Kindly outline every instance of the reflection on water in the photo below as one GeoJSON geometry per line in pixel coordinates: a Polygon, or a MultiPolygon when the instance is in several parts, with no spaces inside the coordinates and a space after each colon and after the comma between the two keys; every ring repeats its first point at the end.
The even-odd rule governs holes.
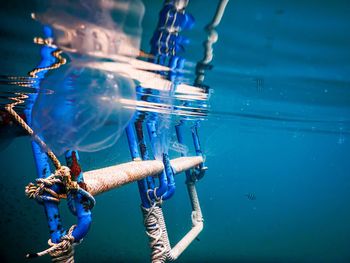
{"type": "Polygon", "coordinates": [[[141,24],[144,12],[144,6],[140,0],[128,1],[96,0],[87,2],[79,1],[74,2],[65,0],[61,1],[50,0],[52,1],[42,1],[47,8],[42,12],[34,13],[33,17],[45,25],[50,25],[53,29],[55,41],[59,48],[67,52],[106,58],[110,58],[116,56],[136,57],[139,53],[142,29],[141,24]]]}
{"type": "MultiPolygon", "coordinates": [[[[305,131],[338,133],[341,128],[344,135],[350,132],[349,121],[346,117],[349,103],[349,83],[345,68],[334,77],[335,69],[330,70],[325,61],[335,58],[349,55],[342,45],[340,33],[346,26],[336,29],[331,39],[327,30],[321,32],[310,24],[299,34],[295,31],[300,29],[297,24],[290,25],[288,17],[292,9],[276,7],[276,11],[270,15],[256,6],[248,13],[257,15],[249,20],[252,24],[244,30],[238,27],[232,32],[233,37],[227,40],[228,33],[225,27],[221,29],[226,44],[234,47],[226,51],[229,56],[223,56],[224,49],[216,49],[217,56],[221,58],[220,63],[214,67],[210,62],[213,56],[211,45],[217,41],[217,32],[211,28],[205,28],[207,36],[204,42],[204,55],[198,62],[186,61],[184,69],[177,69],[151,62],[155,58],[140,49],[142,31],[141,22],[145,10],[141,1],[122,2],[106,1],[94,1],[88,5],[83,3],[66,1],[49,1],[44,4],[44,11],[34,12],[32,17],[42,23],[51,25],[55,35],[54,40],[50,38],[35,38],[35,43],[43,45],[55,45],[65,53],[61,55],[69,60],[56,74],[53,69],[38,91],[32,87],[40,84],[37,78],[30,76],[0,76],[0,106],[11,102],[10,97],[17,93],[41,93],[40,97],[53,98],[60,93],[51,88],[57,84],[57,74],[65,75],[68,71],[85,69],[90,72],[104,72],[119,75],[132,81],[138,88],[133,98],[115,97],[100,95],[99,102],[111,105],[118,105],[127,110],[136,110],[140,112],[168,114],[179,117],[172,120],[176,122],[181,117],[192,119],[206,119],[210,109],[210,115],[221,120],[227,119],[262,122],[266,127],[278,126],[282,129],[297,129],[300,124],[305,131]],[[212,69],[215,82],[215,93],[203,84],[206,72],[212,69]],[[293,44],[285,45],[287,40],[292,35],[306,35],[309,29],[315,33],[302,41],[294,38],[293,44]],[[300,57],[302,49],[312,50],[305,59],[304,65],[296,66],[296,56],[300,57]],[[262,31],[261,35],[252,36],[253,25],[258,26],[262,31]],[[308,107],[312,104],[329,107],[320,111],[308,107]],[[277,58],[281,61],[289,61],[284,68],[275,68],[278,64],[277,58]],[[210,93],[214,93],[213,107],[209,108],[208,101],[210,93]],[[264,56],[264,50],[273,54],[282,53],[269,59],[264,56]],[[234,62],[238,67],[229,66],[226,57],[234,58],[234,62]],[[250,67],[252,62],[249,50],[257,54],[254,58],[255,67],[250,67]],[[259,39],[266,37],[266,45],[258,46],[259,39]],[[176,85],[169,78],[169,74],[176,75],[176,85]],[[314,49],[310,46],[317,40],[322,42],[314,49]],[[337,114],[335,108],[342,107],[341,115],[337,114]],[[317,68],[306,67],[316,61],[317,68]],[[250,45],[241,46],[243,40],[250,45]],[[268,28],[279,23],[279,27],[268,28]],[[333,49],[336,42],[338,49],[333,49]],[[227,83],[231,84],[228,90],[227,83]]],[[[237,15],[231,19],[237,24],[242,23],[246,18],[237,15]]],[[[324,9],[319,9],[313,16],[319,17],[324,9]]],[[[16,107],[22,112],[24,106],[20,105],[16,107]]],[[[89,85],[83,81],[80,86],[89,85]]],[[[213,21],[220,18],[220,13],[213,21]]],[[[29,43],[22,43],[23,47],[29,43]]],[[[331,12],[329,19],[333,16],[331,12]]]]}
{"type": "MultiPolygon", "coordinates": [[[[183,67],[173,65],[184,63],[184,59],[175,56],[168,60],[163,61],[165,53],[157,57],[139,50],[142,30],[140,22],[145,9],[140,1],[131,1],[119,2],[97,0],[88,5],[79,2],[73,3],[66,1],[51,1],[44,4],[48,7],[43,11],[32,14],[32,18],[49,27],[44,27],[45,38],[35,37],[33,42],[42,46],[42,61],[39,66],[28,73],[29,77],[3,77],[1,106],[7,105],[20,94],[39,94],[28,102],[28,108],[34,101],[33,113],[30,121],[35,132],[40,135],[54,152],[60,154],[69,148],[89,152],[103,149],[114,144],[133,115],[136,109],[144,118],[154,118],[154,114],[160,114],[158,118],[162,123],[160,127],[168,126],[172,116],[195,120],[206,118],[208,111],[208,91],[201,86],[204,79],[204,67],[212,60],[212,53],[209,59],[203,60],[200,67],[202,79],[197,81],[195,86],[185,83],[183,67]]],[[[178,30],[173,24],[159,32],[159,39],[155,39],[160,52],[176,52],[169,50],[171,37],[178,30]]],[[[179,41],[178,45],[184,45],[179,41]]]]}

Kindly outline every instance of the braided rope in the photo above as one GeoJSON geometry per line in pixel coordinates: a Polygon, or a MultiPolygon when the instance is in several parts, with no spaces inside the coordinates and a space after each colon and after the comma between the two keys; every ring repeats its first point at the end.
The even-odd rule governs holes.
{"type": "MultiPolygon", "coordinates": [[[[41,202],[46,201],[52,201],[58,203],[63,198],[67,198],[67,195],[79,193],[89,202],[88,206],[90,210],[95,206],[96,202],[94,197],[87,191],[80,187],[78,183],[71,180],[70,170],[67,166],[62,166],[54,172],[55,173],[46,178],[40,178],[36,179],[36,184],[30,183],[25,187],[25,193],[30,199],[34,199],[41,203],[41,202]],[[64,188],[65,194],[59,194],[50,188],[55,184],[61,184],[64,188]],[[48,193],[50,196],[43,194],[48,193]]],[[[74,215],[74,208],[72,211],[74,215]]]]}
{"type": "Polygon", "coordinates": [[[147,193],[147,198],[150,204],[153,204],[154,201],[152,199],[150,193],[153,193],[154,198],[156,203],[160,204],[161,206],[162,200],[162,196],[158,197],[156,193],[158,188],[158,187],[153,188],[155,189],[148,189],[146,193],[147,193]]]}
{"type": "Polygon", "coordinates": [[[58,203],[59,203],[61,198],[63,198],[63,195],[61,195],[57,194],[54,190],[50,189],[54,184],[58,184],[63,182],[53,174],[46,178],[40,178],[36,179],[36,185],[32,183],[30,183],[26,186],[25,190],[25,194],[31,199],[35,199],[41,203],[44,201],[52,201],[58,203]],[[47,193],[51,196],[46,196],[43,194],[47,193]]]}
{"type": "Polygon", "coordinates": [[[53,43],[53,39],[51,38],[47,38],[35,37],[33,40],[35,44],[48,46],[53,47],[55,47],[53,43]]]}
{"type": "MultiPolygon", "coordinates": [[[[36,179],[37,185],[31,183],[26,187],[25,192],[28,197],[38,200],[40,202],[44,201],[48,201],[59,202],[61,198],[66,198],[69,193],[73,192],[82,194],[89,202],[89,209],[92,209],[95,204],[95,200],[92,195],[80,187],[76,182],[71,180],[70,168],[61,165],[60,169],[56,169],[55,173],[46,178],[40,178],[36,179]],[[66,195],[56,193],[54,190],[50,189],[54,184],[63,184],[66,195]],[[50,196],[43,194],[47,192],[50,196]]],[[[48,243],[51,247],[39,253],[29,254],[26,255],[27,258],[32,258],[50,254],[53,262],[74,263],[74,237],[72,234],[74,229],[77,225],[73,225],[69,230],[67,234],[61,237],[61,243],[53,243],[49,238],[48,243]]]]}
{"type": "MultiPolygon", "coordinates": [[[[42,71],[46,71],[56,69],[65,64],[66,63],[66,59],[61,56],[62,50],[57,49],[51,53],[53,57],[54,57],[58,60],[53,64],[51,65],[46,67],[36,68],[29,72],[28,75],[31,77],[36,78],[38,73],[42,71]]],[[[54,41],[50,38],[45,39],[37,37],[35,38],[34,39],[34,43],[38,44],[47,45],[45,46],[55,47],[52,42],[54,41]]]]}
{"type": "MultiPolygon", "coordinates": [[[[46,153],[53,163],[56,169],[55,174],[50,175],[48,178],[40,178],[36,179],[37,185],[31,183],[25,188],[25,192],[28,197],[38,200],[39,202],[48,201],[59,202],[64,196],[60,195],[50,188],[55,184],[64,184],[66,192],[73,190],[79,190],[79,185],[75,182],[71,180],[70,171],[69,167],[62,166],[55,154],[51,151],[43,140],[39,136],[35,134],[33,130],[19,115],[13,108],[19,104],[21,104],[29,97],[25,94],[21,93],[15,93],[16,97],[10,98],[13,102],[6,105],[5,109],[28,134],[38,143],[42,150],[46,152],[46,153]],[[50,195],[44,195],[44,193],[48,193],[50,195]]],[[[72,234],[76,225],[73,225],[65,236],[61,237],[61,242],[56,244],[51,241],[51,239],[48,240],[49,248],[41,252],[33,254],[27,254],[26,257],[30,258],[42,256],[48,254],[52,255],[52,261],[57,262],[74,263],[74,238],[72,234]]],[[[57,62],[47,67],[37,68],[28,73],[29,77],[38,78],[37,74],[42,71],[46,71],[59,68],[62,65],[66,63],[66,60],[59,55],[63,52],[57,49],[52,52],[52,56],[56,58],[57,62]]],[[[34,38],[35,43],[54,47],[51,39],[34,38]]],[[[93,198],[90,194],[90,196],[85,193],[85,195],[93,198]]],[[[91,200],[90,203],[95,204],[91,200]]]]}
{"type": "Polygon", "coordinates": [[[149,238],[149,243],[151,250],[151,261],[154,263],[162,263],[166,261],[166,256],[168,249],[166,242],[164,242],[163,234],[163,227],[159,224],[159,220],[162,216],[162,212],[160,207],[155,202],[152,207],[148,208],[141,207],[143,212],[144,220],[144,225],[146,229],[146,233],[149,238]]]}
{"type": "Polygon", "coordinates": [[[30,183],[25,187],[25,193],[30,199],[34,199],[40,202],[47,201],[51,201],[59,203],[61,199],[66,197],[66,195],[59,194],[50,188],[55,184],[59,184],[64,185],[67,190],[67,186],[65,184],[66,180],[65,177],[70,177],[69,167],[61,166],[60,169],[56,170],[54,174],[52,174],[46,178],[40,178],[36,179],[36,184],[30,183]],[[43,194],[48,193],[50,196],[43,194]]]}
{"type": "Polygon", "coordinates": [[[49,248],[43,251],[36,253],[32,254],[28,254],[27,253],[26,258],[30,258],[39,257],[49,254],[51,255],[52,259],[53,262],[72,263],[74,262],[74,238],[72,234],[76,226],[77,225],[72,225],[67,234],[62,237],[61,238],[61,242],[57,243],[53,243],[50,238],[48,241],[49,248]]]}
{"type": "Polygon", "coordinates": [[[28,96],[24,94],[16,93],[17,97],[10,98],[15,102],[5,105],[5,109],[15,120],[23,129],[27,131],[27,132],[39,145],[46,153],[48,156],[52,161],[56,169],[60,169],[61,165],[60,161],[58,159],[54,153],[50,150],[46,144],[39,136],[35,134],[33,130],[20,116],[14,109],[15,106],[24,102],[25,101],[23,100],[28,98],[28,96]]]}

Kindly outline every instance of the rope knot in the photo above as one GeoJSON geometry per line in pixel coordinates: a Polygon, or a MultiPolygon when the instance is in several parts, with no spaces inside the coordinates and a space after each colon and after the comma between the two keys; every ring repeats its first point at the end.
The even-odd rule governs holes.
{"type": "Polygon", "coordinates": [[[74,257],[74,247],[75,243],[74,242],[74,238],[72,234],[76,226],[77,225],[73,225],[69,230],[68,233],[61,238],[61,242],[57,243],[53,243],[50,238],[48,241],[49,248],[41,252],[36,253],[32,254],[28,254],[27,253],[26,258],[31,258],[43,256],[47,254],[48,254],[53,258],[53,262],[74,262],[73,255],[74,257]]]}
{"type": "Polygon", "coordinates": [[[40,204],[44,201],[48,201],[59,202],[61,197],[62,199],[64,196],[57,193],[53,190],[51,188],[54,184],[58,184],[63,182],[53,174],[46,178],[40,178],[36,179],[36,184],[30,183],[25,187],[25,194],[26,194],[28,198],[37,200],[40,204]]]}
{"type": "Polygon", "coordinates": [[[61,167],[55,170],[55,176],[63,178],[70,178],[70,169],[66,166],[61,166],[61,167]]]}
{"type": "Polygon", "coordinates": [[[60,168],[55,171],[55,175],[61,178],[63,184],[65,185],[67,192],[73,190],[78,190],[79,188],[79,186],[77,182],[72,180],[71,176],[71,172],[69,167],[65,166],[61,166],[60,168]]]}

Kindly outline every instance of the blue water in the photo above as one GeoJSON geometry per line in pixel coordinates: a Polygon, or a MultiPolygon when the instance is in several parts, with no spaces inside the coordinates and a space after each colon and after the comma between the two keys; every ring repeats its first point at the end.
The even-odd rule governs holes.
{"type": "MultiPolygon", "coordinates": [[[[214,46],[213,69],[206,74],[205,84],[212,88],[209,118],[201,123],[200,136],[209,169],[205,177],[197,183],[205,224],[204,230],[177,262],[350,262],[350,177],[350,35],[350,4],[346,1],[230,1],[217,31],[220,38],[214,46]],[[246,193],[253,193],[257,200],[248,200],[246,193]]],[[[9,145],[2,144],[1,156],[0,211],[0,262],[23,262],[26,252],[39,251],[47,247],[48,232],[43,208],[24,196],[24,186],[36,177],[29,137],[21,136],[13,139],[9,145]]],[[[93,211],[93,225],[88,235],[76,249],[76,262],[147,262],[149,255],[147,240],[142,223],[139,194],[135,183],[97,197],[97,204],[93,211]]],[[[25,76],[39,62],[39,47],[32,43],[32,38],[41,34],[41,26],[29,18],[33,7],[30,1],[22,3],[15,1],[2,4],[1,12],[1,75],[25,76]]],[[[175,196],[163,205],[170,239],[174,245],[190,227],[190,208],[183,175],[176,177],[177,188],[175,196]]],[[[184,33],[192,40],[184,55],[187,61],[194,63],[202,58],[202,43],[207,35],[202,28],[211,20],[217,1],[190,1],[188,11],[197,19],[195,28],[184,33]]],[[[81,163],[85,171],[131,160],[124,134],[114,146],[96,153],[80,153],[81,163]]],[[[161,4],[154,1],[144,1],[146,12],[143,20],[142,49],[147,51],[161,4]]],[[[62,201],[62,217],[66,227],[75,222],[62,201]]],[[[8,133],[1,133],[2,141],[13,135],[8,133]]],[[[36,258],[34,262],[46,262],[49,258],[36,258]]]]}

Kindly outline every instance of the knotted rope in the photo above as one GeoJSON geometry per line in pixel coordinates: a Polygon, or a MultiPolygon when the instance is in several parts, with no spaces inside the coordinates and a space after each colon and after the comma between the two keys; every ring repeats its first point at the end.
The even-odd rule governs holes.
{"type": "MultiPolygon", "coordinates": [[[[55,173],[46,178],[40,178],[36,179],[36,184],[31,183],[24,189],[27,196],[40,202],[47,201],[59,202],[61,198],[63,198],[72,191],[76,191],[86,197],[89,202],[90,209],[94,206],[95,202],[93,196],[79,186],[78,183],[72,180],[69,167],[62,166],[56,155],[52,152],[46,144],[20,116],[14,109],[18,104],[24,103],[22,102],[29,97],[25,94],[21,93],[15,93],[16,96],[11,98],[12,102],[6,105],[5,109],[23,129],[27,131],[27,132],[48,156],[51,160],[56,168],[55,173]],[[53,190],[52,185],[59,184],[63,185],[66,194],[62,195],[53,190]]],[[[57,262],[74,263],[74,237],[72,234],[76,226],[77,225],[73,225],[66,235],[62,236],[59,243],[53,243],[50,238],[48,241],[50,248],[38,253],[28,254],[25,257],[30,258],[42,256],[48,254],[52,255],[52,261],[57,262]]],[[[58,60],[48,67],[36,68],[27,74],[33,78],[37,78],[38,72],[56,69],[67,62],[66,60],[59,55],[63,52],[57,49],[52,52],[52,56],[58,60]]],[[[35,37],[34,42],[55,48],[51,38],[45,39],[35,37]]]]}
{"type": "MultiPolygon", "coordinates": [[[[66,198],[69,193],[74,192],[73,194],[79,193],[83,195],[88,202],[89,209],[92,209],[95,204],[95,200],[93,196],[85,190],[80,187],[77,182],[71,180],[70,170],[67,166],[62,166],[47,178],[42,178],[36,179],[36,185],[31,183],[26,187],[25,192],[27,196],[40,202],[47,201],[60,202],[60,198],[66,198]],[[59,194],[50,188],[55,184],[61,184],[66,194],[59,194]],[[50,195],[43,195],[47,193],[50,195]]],[[[39,257],[48,254],[52,255],[52,261],[55,262],[74,263],[74,242],[74,237],[72,234],[76,225],[73,225],[69,230],[67,234],[61,237],[61,242],[57,243],[53,243],[50,238],[48,243],[51,247],[39,253],[27,254],[27,258],[39,257]]]]}
{"type": "Polygon", "coordinates": [[[48,254],[52,257],[52,261],[55,262],[74,263],[74,238],[72,234],[76,226],[77,225],[73,225],[69,230],[67,234],[61,237],[61,242],[57,243],[53,243],[50,238],[48,241],[49,248],[43,251],[37,253],[29,254],[26,255],[26,258],[31,258],[40,257],[48,254]]]}
{"type": "Polygon", "coordinates": [[[66,198],[68,194],[73,193],[77,193],[81,194],[86,198],[89,203],[88,208],[92,209],[96,203],[94,197],[88,192],[79,186],[77,182],[71,180],[70,170],[67,166],[62,166],[54,172],[55,173],[46,178],[40,178],[36,179],[36,184],[30,183],[25,187],[25,193],[30,199],[34,199],[41,203],[44,201],[48,201],[59,202],[61,198],[66,198]],[[56,184],[60,184],[64,189],[64,194],[59,194],[50,187],[56,184]],[[50,194],[45,196],[45,193],[50,194]]]}
{"type": "Polygon", "coordinates": [[[60,195],[50,188],[51,187],[55,184],[59,184],[63,182],[53,174],[46,178],[40,178],[36,179],[36,184],[30,183],[26,186],[25,190],[25,194],[26,194],[28,198],[37,200],[39,203],[43,203],[43,201],[52,201],[58,203],[60,202],[60,199],[66,197],[62,195],[60,195]],[[45,195],[45,193],[49,194],[50,195],[45,195]]]}

